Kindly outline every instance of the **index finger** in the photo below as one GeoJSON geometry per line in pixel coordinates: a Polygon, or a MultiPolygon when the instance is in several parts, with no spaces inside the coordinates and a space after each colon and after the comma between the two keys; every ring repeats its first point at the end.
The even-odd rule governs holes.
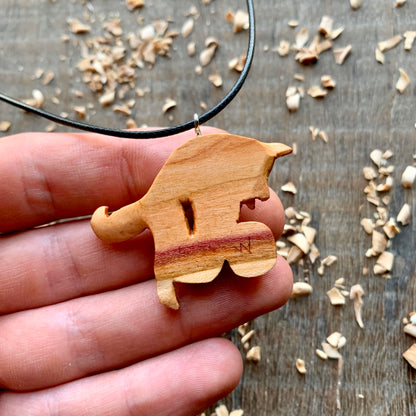
{"type": "MultiPolygon", "coordinates": [[[[8,137],[0,140],[0,234],[44,224],[58,219],[89,215],[100,205],[111,203],[112,208],[117,208],[140,198],[147,190],[156,175],[171,152],[185,141],[195,136],[194,131],[188,131],[168,138],[148,140],[127,140],[92,134],[28,133],[8,137]]],[[[214,133],[221,130],[205,127],[203,133],[214,133]]]]}

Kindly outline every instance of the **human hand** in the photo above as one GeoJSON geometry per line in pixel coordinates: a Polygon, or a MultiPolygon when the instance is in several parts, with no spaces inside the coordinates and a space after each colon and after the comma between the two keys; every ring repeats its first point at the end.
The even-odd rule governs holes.
{"type": "MultiPolygon", "coordinates": [[[[279,256],[275,267],[264,276],[247,279],[238,277],[226,270],[211,283],[202,285],[178,284],[176,288],[181,305],[180,311],[172,311],[158,302],[153,271],[153,241],[149,231],[128,242],[111,245],[103,243],[92,232],[88,219],[66,222],[46,227],[32,228],[56,220],[90,215],[99,205],[109,205],[114,209],[132,202],[143,196],[171,151],[195,134],[188,132],[163,139],[147,140],[123,140],[88,134],[59,134],[29,133],[0,139],[0,233],[0,285],[0,389],[0,416],[72,416],[195,415],[231,391],[238,383],[242,370],[241,354],[229,341],[215,337],[241,324],[282,305],[290,296],[292,281],[290,267],[279,256]]],[[[244,210],[245,219],[258,220],[268,225],[278,238],[284,225],[283,209],[276,195],[272,192],[269,201],[256,204],[256,210],[244,210]]],[[[215,133],[214,129],[204,128],[203,133],[215,133]]]]}

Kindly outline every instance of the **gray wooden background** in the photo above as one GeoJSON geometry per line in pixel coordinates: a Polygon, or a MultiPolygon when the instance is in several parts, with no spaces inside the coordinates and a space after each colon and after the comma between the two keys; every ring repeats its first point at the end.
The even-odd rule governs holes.
{"type": "MultiPolygon", "coordinates": [[[[271,176],[271,185],[278,191],[285,205],[310,212],[313,225],[318,231],[316,243],[323,257],[333,253],[339,260],[319,277],[316,265],[294,266],[295,281],[304,280],[306,267],[314,291],[309,297],[292,300],[280,310],[258,319],[249,325],[256,333],[251,343],[262,347],[262,360],[257,364],[246,362],[242,384],[223,402],[231,409],[242,408],[248,416],[295,415],[416,415],[416,373],[400,356],[415,341],[402,332],[402,318],[415,309],[416,283],[415,269],[416,255],[415,187],[405,192],[400,185],[400,176],[406,166],[412,164],[416,148],[416,49],[405,52],[402,44],[385,53],[385,65],[376,63],[374,51],[378,42],[416,28],[416,1],[410,0],[401,8],[394,8],[395,0],[364,0],[361,8],[353,12],[347,0],[257,0],[257,47],[254,65],[246,84],[236,100],[210,123],[237,134],[297,145],[297,154],[278,160],[271,176]],[[405,200],[412,205],[413,220],[392,242],[391,250],[397,255],[390,280],[372,274],[373,262],[365,259],[365,253],[372,243],[360,226],[360,219],[372,212],[363,192],[366,182],[362,175],[362,167],[370,165],[369,154],[375,148],[394,151],[391,162],[395,167],[390,214],[395,217],[405,200]],[[283,59],[273,50],[282,38],[293,42],[298,29],[305,27],[314,35],[323,15],[332,16],[335,27],[344,26],[344,33],[334,42],[336,48],[352,44],[352,52],[343,65],[335,64],[332,51],[324,52],[316,65],[305,67],[295,62],[293,53],[283,59]],[[337,82],[336,88],[320,101],[305,95],[297,112],[290,114],[285,105],[285,90],[290,85],[302,85],[292,79],[295,73],[304,74],[304,87],[319,83],[322,74],[330,74],[337,82]],[[352,303],[336,308],[330,305],[326,293],[339,277],[344,277],[346,288],[359,282],[365,290],[363,313],[364,330],[355,324],[352,303]],[[342,350],[343,366],[334,360],[322,361],[315,354],[315,350],[333,331],[340,331],[348,341],[342,350]],[[412,81],[409,87],[402,95],[395,90],[399,68],[404,68],[412,81]],[[309,130],[310,124],[327,132],[330,141],[312,140],[309,130]],[[292,180],[298,191],[295,196],[280,192],[280,185],[292,180]],[[296,372],[296,358],[305,359],[308,373],[302,376],[296,372]],[[287,23],[291,18],[300,21],[297,29],[290,28],[287,23]],[[370,266],[370,274],[363,276],[363,266],[370,266]]],[[[206,7],[198,0],[167,2],[148,0],[142,11],[128,12],[124,1],[38,0],[0,0],[0,90],[17,98],[28,98],[34,88],[40,88],[46,97],[45,108],[75,116],[73,106],[93,102],[94,110],[88,110],[90,122],[125,129],[126,117],[100,107],[96,95],[89,93],[76,66],[81,52],[73,43],[79,36],[69,33],[66,19],[70,16],[82,19],[86,10],[97,19],[91,34],[102,34],[101,20],[120,15],[125,33],[137,30],[137,16],[142,15],[146,23],[172,17],[170,28],[180,29],[186,12],[193,4],[202,13],[190,38],[195,40],[200,51],[206,36],[217,35],[220,45],[215,60],[198,76],[193,72],[198,59],[187,57],[186,49],[187,40],[177,37],[169,59],[160,58],[152,70],[145,69],[139,72],[137,87],[151,87],[151,95],[137,100],[133,115],[138,125],[169,125],[190,120],[202,100],[212,107],[231,87],[237,76],[226,67],[229,60],[245,53],[248,33],[235,34],[224,18],[226,10],[246,9],[244,0],[214,0],[206,7]],[[46,87],[33,78],[37,68],[54,71],[55,79],[46,87]],[[225,80],[222,88],[214,88],[206,78],[216,71],[225,80]],[[165,115],[161,110],[166,97],[177,100],[177,108],[165,115]],[[84,99],[75,98],[74,90],[85,91],[84,99]],[[69,35],[69,43],[61,42],[62,35],[69,35]],[[52,96],[59,97],[59,105],[51,102],[52,96]]],[[[8,134],[29,131],[43,131],[50,123],[0,103],[0,121],[7,120],[13,122],[8,134]]]]}

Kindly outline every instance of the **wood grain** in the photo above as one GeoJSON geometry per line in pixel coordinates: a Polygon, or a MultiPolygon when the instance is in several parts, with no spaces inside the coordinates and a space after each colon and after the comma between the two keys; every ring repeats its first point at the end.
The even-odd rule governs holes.
{"type": "MultiPolygon", "coordinates": [[[[400,186],[400,175],[406,166],[413,163],[412,155],[416,153],[415,124],[416,107],[415,86],[416,50],[404,51],[402,43],[386,53],[384,66],[375,61],[374,52],[377,42],[416,28],[416,3],[409,0],[402,8],[395,8],[392,0],[364,1],[360,9],[352,11],[348,1],[316,0],[264,0],[256,2],[257,30],[257,51],[250,76],[238,98],[211,123],[234,133],[270,142],[297,143],[298,154],[281,159],[278,170],[270,175],[271,184],[277,191],[282,181],[293,181],[299,190],[295,196],[280,193],[283,203],[311,213],[313,226],[318,230],[316,242],[323,256],[334,253],[339,260],[320,277],[317,272],[317,265],[293,266],[295,280],[309,279],[314,289],[309,297],[292,300],[283,308],[251,323],[256,332],[251,342],[262,346],[262,360],[257,364],[246,362],[242,383],[224,402],[230,408],[243,408],[246,415],[269,416],[290,416],[294,414],[323,415],[415,415],[416,374],[402,358],[402,353],[415,342],[402,332],[401,319],[416,308],[416,233],[415,188],[404,191],[400,186]],[[413,220],[394,240],[391,248],[396,257],[390,280],[362,273],[363,266],[373,264],[364,256],[372,241],[360,227],[361,217],[372,212],[365,199],[362,167],[370,165],[369,154],[375,148],[394,151],[395,180],[390,211],[394,216],[406,200],[412,207],[413,220]],[[324,52],[315,66],[302,67],[291,56],[282,58],[272,51],[282,38],[292,41],[298,29],[305,27],[314,35],[324,13],[334,18],[335,26],[345,26],[344,33],[335,42],[337,48],[352,44],[352,52],[341,67],[335,64],[331,51],[324,52]],[[336,88],[320,101],[305,96],[296,114],[287,112],[284,98],[287,87],[295,84],[292,76],[300,72],[305,78],[304,86],[319,84],[321,75],[330,74],[337,83],[336,88]],[[355,323],[352,303],[338,309],[330,306],[326,293],[340,276],[345,277],[347,287],[360,282],[365,291],[363,310],[364,330],[355,323]],[[321,361],[313,352],[329,334],[337,330],[347,337],[347,344],[342,351],[344,365],[341,372],[336,361],[321,361]],[[408,72],[412,84],[400,95],[394,88],[401,66],[408,72]],[[312,141],[309,131],[310,124],[326,131],[330,142],[312,141]],[[309,372],[304,376],[298,375],[295,366],[296,358],[304,359],[309,372]],[[286,24],[291,18],[299,21],[299,28],[293,30],[286,24]]],[[[3,0],[0,10],[0,90],[20,98],[27,98],[39,83],[31,79],[36,68],[54,69],[56,77],[52,84],[42,89],[48,99],[55,94],[55,88],[61,88],[60,104],[48,106],[56,111],[67,111],[73,117],[72,108],[80,102],[72,93],[74,89],[84,89],[84,102],[93,101],[95,106],[88,119],[98,124],[125,127],[124,117],[96,104],[96,98],[87,91],[75,66],[80,56],[78,47],[60,42],[61,35],[66,33],[67,16],[82,16],[85,9],[80,2],[71,1],[52,3],[46,0],[3,0]],[[58,59],[60,55],[69,56],[65,62],[58,59]]],[[[202,12],[191,38],[202,51],[205,37],[215,34],[221,42],[215,59],[198,77],[193,72],[198,59],[186,55],[186,41],[178,38],[170,60],[159,60],[153,69],[141,72],[140,86],[151,86],[152,92],[148,99],[138,102],[135,115],[138,124],[165,125],[191,120],[194,112],[200,113],[201,100],[210,106],[219,101],[238,76],[227,69],[228,61],[246,51],[247,33],[234,34],[222,17],[228,9],[244,9],[244,2],[236,0],[213,1],[206,9],[198,5],[202,12]],[[213,72],[220,72],[224,81],[223,88],[214,88],[206,78],[213,72]],[[164,101],[169,96],[179,101],[175,110],[166,115],[161,112],[164,101]]],[[[47,122],[0,104],[0,118],[12,121],[11,133],[34,130],[43,131],[47,122]]],[[[192,2],[177,0],[175,4],[156,2],[145,10],[147,21],[159,17],[171,16],[179,29],[192,2]]],[[[93,2],[97,15],[118,11],[129,29],[133,29],[137,16],[126,12],[122,0],[117,8],[113,0],[93,2]]],[[[232,338],[239,344],[239,335],[231,334],[232,338]]]]}

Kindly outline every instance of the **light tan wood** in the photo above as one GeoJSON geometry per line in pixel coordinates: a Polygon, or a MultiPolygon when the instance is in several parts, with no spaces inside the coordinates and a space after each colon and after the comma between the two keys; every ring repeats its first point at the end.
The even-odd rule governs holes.
{"type": "Polygon", "coordinates": [[[253,139],[227,134],[215,134],[195,137],[176,149],[166,162],[147,193],[143,198],[108,215],[108,207],[99,207],[92,217],[91,225],[98,237],[107,242],[120,242],[134,237],[148,227],[154,236],[155,250],[154,270],[160,302],[171,308],[179,309],[172,282],[195,283],[210,282],[218,275],[226,260],[237,276],[250,277],[262,275],[272,268],[276,260],[276,249],[273,234],[266,225],[256,222],[239,222],[241,205],[245,203],[252,206],[255,199],[265,200],[269,198],[268,177],[276,158],[291,152],[291,147],[277,143],[262,143],[253,139]]]}

